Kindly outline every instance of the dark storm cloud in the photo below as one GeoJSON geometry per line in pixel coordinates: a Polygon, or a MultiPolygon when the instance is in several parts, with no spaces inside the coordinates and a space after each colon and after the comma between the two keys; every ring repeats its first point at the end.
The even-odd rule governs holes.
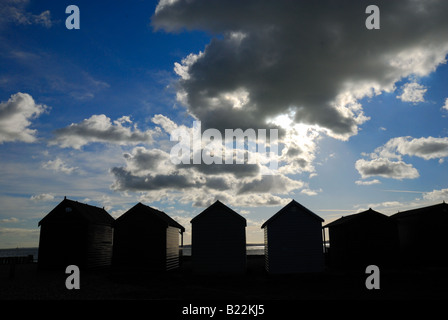
{"type": "Polygon", "coordinates": [[[443,62],[448,49],[448,20],[446,16],[448,1],[375,1],[380,10],[380,30],[367,30],[365,23],[367,16],[365,10],[371,1],[264,1],[260,0],[238,1],[234,0],[216,1],[201,0],[191,1],[160,1],[151,22],[156,30],[177,31],[186,30],[205,30],[216,35],[201,53],[189,55],[175,69],[181,77],[178,84],[179,99],[187,106],[190,112],[203,122],[204,127],[225,128],[267,127],[266,120],[281,114],[295,113],[295,123],[314,124],[326,129],[328,134],[343,140],[357,133],[358,126],[367,120],[358,101],[364,97],[395,90],[394,83],[405,77],[427,75],[443,62]]]}

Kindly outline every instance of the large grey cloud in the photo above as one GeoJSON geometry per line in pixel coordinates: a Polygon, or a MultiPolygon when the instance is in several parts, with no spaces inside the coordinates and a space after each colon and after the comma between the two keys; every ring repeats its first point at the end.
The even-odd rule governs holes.
{"type": "Polygon", "coordinates": [[[174,200],[191,203],[198,206],[210,204],[217,199],[239,205],[251,206],[262,205],[276,205],[281,204],[285,201],[281,196],[287,195],[306,186],[302,181],[294,180],[280,173],[276,175],[261,175],[259,164],[223,165],[212,164],[184,165],[177,165],[172,163],[168,152],[156,148],[148,149],[144,147],[135,147],[131,152],[124,154],[125,165],[111,168],[110,172],[114,179],[111,189],[120,192],[138,192],[144,194],[145,199],[157,199],[174,200]]]}
{"type": "Polygon", "coordinates": [[[161,0],[152,19],[152,23],[156,30],[175,32],[183,30],[205,30],[216,35],[201,53],[191,54],[174,68],[181,78],[178,83],[178,97],[188,108],[190,112],[202,121],[205,127],[224,128],[266,127],[267,120],[281,114],[293,114],[295,122],[321,126],[332,137],[345,139],[357,133],[359,125],[366,121],[359,100],[364,97],[395,90],[395,83],[405,77],[411,76],[416,77],[427,75],[443,62],[448,51],[448,21],[446,17],[448,2],[435,0],[379,1],[374,2],[380,9],[380,30],[367,30],[365,26],[365,10],[371,1],[280,1],[252,0],[244,1],[228,0],[222,1],[190,0],[165,1],[161,0]]]}

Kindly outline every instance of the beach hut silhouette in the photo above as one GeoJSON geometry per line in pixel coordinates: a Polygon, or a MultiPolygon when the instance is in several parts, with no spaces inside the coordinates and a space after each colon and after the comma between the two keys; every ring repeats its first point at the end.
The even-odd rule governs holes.
{"type": "Polygon", "coordinates": [[[194,273],[213,274],[240,274],[246,272],[246,219],[233,210],[228,207],[218,200],[191,220],[192,230],[192,265],[194,273]]]}
{"type": "Polygon", "coordinates": [[[324,270],[324,260],[322,234],[322,225],[323,219],[294,200],[292,201],[275,214],[260,227],[264,229],[265,257],[265,269],[270,273],[278,274],[287,273],[320,272],[324,270]]]}
{"type": "Polygon", "coordinates": [[[186,229],[165,213],[161,211],[140,203],[138,203],[115,220],[114,229],[113,266],[120,267],[142,268],[153,271],[162,271],[174,269],[179,267],[179,241],[186,229]]]}
{"type": "Polygon", "coordinates": [[[69,265],[76,265],[81,268],[95,268],[111,266],[113,239],[113,224],[114,220],[105,209],[63,198],[65,199],[60,203],[42,219],[37,223],[40,228],[40,233],[38,255],[38,263],[39,269],[65,268],[69,265]]]}
{"type": "Polygon", "coordinates": [[[390,216],[397,223],[399,242],[400,256],[402,263],[406,265],[439,267],[448,265],[448,255],[446,249],[446,236],[448,228],[448,204],[443,203],[400,212],[390,216]]]}
{"type": "Polygon", "coordinates": [[[342,217],[324,226],[324,229],[328,229],[330,248],[329,246],[328,262],[331,267],[350,269],[364,268],[369,265],[386,266],[392,266],[396,261],[396,256],[398,252],[398,236],[395,222],[389,217],[370,208],[368,210],[358,213],[342,217]]]}

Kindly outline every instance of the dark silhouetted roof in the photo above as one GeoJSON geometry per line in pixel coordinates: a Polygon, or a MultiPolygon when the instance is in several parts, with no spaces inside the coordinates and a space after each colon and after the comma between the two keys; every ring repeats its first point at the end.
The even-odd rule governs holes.
{"type": "Polygon", "coordinates": [[[47,221],[56,220],[62,217],[64,213],[68,213],[65,208],[70,208],[70,214],[78,215],[87,222],[97,224],[112,225],[115,219],[103,208],[98,207],[82,203],[72,200],[64,198],[64,200],[60,203],[49,213],[45,217],[39,221],[38,226],[47,221]]]}
{"type": "Polygon", "coordinates": [[[270,218],[260,227],[262,228],[266,227],[265,226],[273,221],[286,212],[293,206],[300,208],[300,212],[307,214],[314,218],[319,220],[322,222],[325,220],[323,219],[302,205],[294,200],[293,200],[289,203],[270,218]]]}
{"type": "Polygon", "coordinates": [[[198,220],[207,215],[212,213],[216,210],[221,208],[228,212],[231,215],[243,221],[246,226],[247,224],[246,219],[236,212],[218,200],[217,201],[203,211],[192,219],[190,222],[193,223],[198,220]]]}
{"type": "Polygon", "coordinates": [[[365,219],[365,218],[369,218],[373,216],[377,217],[381,217],[388,218],[387,216],[370,208],[368,210],[358,213],[346,216],[344,216],[324,226],[324,228],[337,226],[344,225],[348,223],[354,222],[365,219]]]}
{"type": "Polygon", "coordinates": [[[423,215],[428,214],[430,215],[435,213],[439,213],[448,214],[448,205],[445,202],[438,204],[424,207],[405,211],[399,212],[391,216],[391,218],[396,219],[398,219],[410,217],[423,215]]]}
{"type": "Polygon", "coordinates": [[[125,213],[116,219],[117,223],[118,222],[133,212],[141,212],[153,215],[155,216],[161,221],[168,226],[174,227],[179,229],[183,232],[185,232],[185,228],[165,213],[161,211],[148,206],[143,204],[140,202],[130,209],[125,213]]]}

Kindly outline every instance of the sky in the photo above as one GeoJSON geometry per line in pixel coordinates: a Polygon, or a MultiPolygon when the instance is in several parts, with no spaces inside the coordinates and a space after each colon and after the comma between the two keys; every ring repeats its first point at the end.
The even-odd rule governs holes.
{"type": "Polygon", "coordinates": [[[343,216],[371,208],[387,215],[448,200],[448,67],[446,63],[448,51],[448,2],[440,0],[356,1],[180,0],[110,2],[90,1],[5,0],[0,3],[0,248],[37,247],[39,237],[38,222],[66,197],[71,199],[105,208],[115,219],[139,202],[163,210],[186,228],[184,242],[189,244],[191,235],[190,220],[215,201],[220,200],[247,219],[246,237],[249,243],[263,243],[261,224],[294,199],[324,219],[326,223],[343,216]],[[256,163],[207,164],[204,157],[229,149],[215,136],[202,135],[202,142],[193,136],[194,121],[201,124],[202,132],[211,129],[224,135],[226,129],[255,130],[261,146],[260,130],[276,130],[278,136],[276,153],[273,134],[266,137],[268,154],[246,148],[247,154],[255,155],[256,163]],[[174,147],[186,146],[172,137],[176,130],[189,133],[191,144],[202,143],[200,163],[177,163],[172,161],[174,147]],[[79,29],[66,27],[68,5],[79,7],[79,29]],[[377,5],[377,17],[365,9],[371,4],[377,5]],[[377,23],[379,28],[367,28],[368,21],[377,23]],[[277,169],[268,165],[276,159],[277,169]]]}

